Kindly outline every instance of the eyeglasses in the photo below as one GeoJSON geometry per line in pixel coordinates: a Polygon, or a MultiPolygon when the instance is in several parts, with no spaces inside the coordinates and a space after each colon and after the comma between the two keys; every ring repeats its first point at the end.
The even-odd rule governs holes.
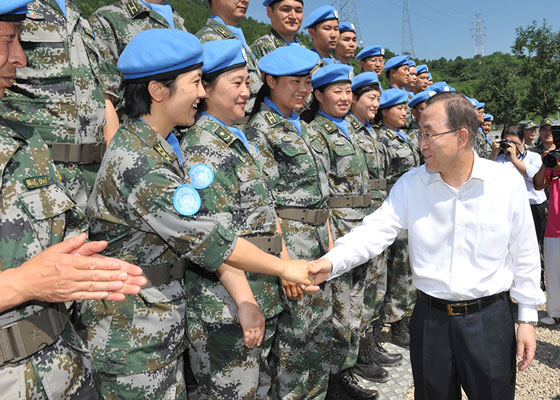
{"type": "Polygon", "coordinates": [[[459,130],[460,129],[455,129],[444,132],[438,133],[433,134],[421,132],[418,132],[418,139],[426,141],[427,143],[431,143],[434,139],[436,137],[455,132],[459,130]]]}

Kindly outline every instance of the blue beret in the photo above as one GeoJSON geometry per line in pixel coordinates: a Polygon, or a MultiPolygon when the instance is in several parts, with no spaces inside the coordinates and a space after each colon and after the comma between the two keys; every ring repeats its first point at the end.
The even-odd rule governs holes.
{"type": "Polygon", "coordinates": [[[444,81],[435,83],[434,84],[429,86],[426,90],[435,91],[436,93],[447,92],[454,92],[457,90],[456,89],[449,85],[444,81]]]}
{"type": "Polygon", "coordinates": [[[485,114],[484,117],[484,121],[493,121],[494,117],[493,115],[489,114],[485,114]]]}
{"type": "Polygon", "coordinates": [[[356,29],[354,24],[349,22],[340,22],[339,25],[339,31],[340,33],[349,32],[353,32],[355,35],[356,33],[356,29]]]}
{"type": "Polygon", "coordinates": [[[124,78],[129,82],[145,82],[155,79],[163,79],[175,77],[185,72],[201,67],[203,62],[203,52],[201,43],[196,36],[184,31],[172,29],[151,29],[140,33],[133,37],[120,55],[117,66],[119,71],[123,73],[124,78]]]}
{"type": "Polygon", "coordinates": [[[302,76],[310,74],[311,70],[318,64],[320,58],[318,54],[310,50],[300,46],[282,46],[267,54],[259,60],[258,65],[259,69],[264,73],[275,76],[302,76]]]}
{"type": "MultiPolygon", "coordinates": [[[[272,5],[272,4],[283,0],[264,0],[263,2],[263,6],[268,6],[272,5]]],[[[302,3],[303,5],[304,1],[302,0],[296,0],[302,3]]]]}
{"type": "Polygon", "coordinates": [[[8,21],[23,20],[28,11],[27,4],[34,0],[2,0],[0,3],[0,17],[3,16],[2,21],[8,21]],[[5,18],[9,16],[18,16],[18,19],[5,18]]]}
{"type": "Polygon", "coordinates": [[[392,88],[384,91],[381,95],[379,106],[380,110],[404,103],[408,103],[408,93],[400,89],[392,88]]]}
{"type": "Polygon", "coordinates": [[[478,102],[477,107],[479,109],[483,108],[485,107],[485,103],[481,102],[478,102]]]}
{"type": "Polygon", "coordinates": [[[437,94],[437,92],[432,90],[425,90],[418,93],[412,98],[408,104],[411,109],[416,107],[419,104],[425,101],[429,98],[437,94]]]}
{"type": "Polygon", "coordinates": [[[375,45],[366,47],[360,51],[356,57],[357,60],[360,61],[367,58],[375,56],[384,56],[385,52],[385,50],[382,46],[375,45]]]}
{"type": "Polygon", "coordinates": [[[215,77],[220,74],[229,70],[241,67],[246,65],[246,61],[243,56],[241,40],[236,39],[226,39],[206,42],[202,45],[204,57],[204,64],[202,70],[205,80],[213,80],[208,76],[212,75],[215,77]]]}
{"type": "Polygon", "coordinates": [[[414,60],[410,59],[408,62],[408,66],[411,67],[416,67],[416,64],[414,60]]]}
{"type": "Polygon", "coordinates": [[[425,64],[420,64],[422,65],[417,65],[416,70],[417,68],[417,74],[419,75],[423,73],[428,73],[428,66],[425,64]]]}
{"type": "Polygon", "coordinates": [[[371,84],[375,84],[379,85],[380,92],[382,92],[381,86],[379,82],[378,75],[374,72],[364,72],[357,75],[352,79],[351,87],[353,92],[359,89],[364,86],[371,84]]]}
{"type": "Polygon", "coordinates": [[[408,65],[409,56],[405,55],[400,55],[402,56],[396,56],[390,59],[385,63],[384,70],[387,70],[397,68],[403,65],[408,65]]]}
{"type": "Polygon", "coordinates": [[[318,8],[311,12],[305,24],[304,25],[304,29],[311,27],[316,24],[327,20],[338,19],[338,12],[333,6],[325,5],[318,8]]]}
{"type": "Polygon", "coordinates": [[[478,101],[476,99],[465,96],[468,101],[470,102],[473,107],[477,107],[478,103],[478,101]]]}
{"type": "Polygon", "coordinates": [[[351,82],[350,72],[354,70],[352,67],[347,65],[341,64],[331,64],[322,68],[315,72],[312,76],[312,84],[313,90],[324,86],[341,82],[351,82]]]}
{"type": "Polygon", "coordinates": [[[433,81],[432,74],[428,72],[428,79],[429,81],[433,81]]]}

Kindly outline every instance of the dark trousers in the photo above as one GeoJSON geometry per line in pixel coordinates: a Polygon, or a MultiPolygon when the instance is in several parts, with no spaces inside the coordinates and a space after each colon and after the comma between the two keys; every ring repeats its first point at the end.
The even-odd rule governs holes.
{"type": "Polygon", "coordinates": [[[470,400],[494,399],[505,400],[514,398],[516,372],[515,367],[516,340],[509,296],[505,294],[497,300],[480,311],[458,316],[449,316],[447,312],[430,306],[423,301],[417,300],[410,322],[410,334],[411,340],[410,351],[415,390],[415,400],[461,399],[461,385],[470,400]]]}
{"type": "Polygon", "coordinates": [[[541,287],[545,288],[544,287],[544,266],[543,245],[544,235],[547,221],[548,209],[548,200],[547,200],[540,204],[531,205],[531,210],[534,222],[539,248],[541,263],[541,287]]]}

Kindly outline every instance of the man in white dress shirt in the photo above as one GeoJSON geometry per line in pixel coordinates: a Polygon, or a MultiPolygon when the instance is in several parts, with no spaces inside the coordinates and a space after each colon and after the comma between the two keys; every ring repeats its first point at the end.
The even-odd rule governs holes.
{"type": "Polygon", "coordinates": [[[402,229],[408,229],[413,282],[418,291],[418,299],[410,323],[411,344],[410,349],[416,399],[461,399],[461,385],[470,399],[514,399],[516,365],[521,372],[533,359],[536,346],[534,327],[538,319],[537,305],[544,303],[544,295],[540,288],[540,269],[537,242],[525,186],[520,174],[503,165],[480,158],[474,153],[472,147],[478,126],[476,114],[469,102],[461,94],[446,92],[430,98],[420,120],[419,144],[423,153],[425,164],[408,172],[397,181],[383,205],[348,234],[336,241],[334,249],[318,261],[312,271],[317,274],[315,283],[334,278],[376,256],[389,246],[402,229]],[[516,341],[509,295],[518,302],[518,326],[516,341]]]}

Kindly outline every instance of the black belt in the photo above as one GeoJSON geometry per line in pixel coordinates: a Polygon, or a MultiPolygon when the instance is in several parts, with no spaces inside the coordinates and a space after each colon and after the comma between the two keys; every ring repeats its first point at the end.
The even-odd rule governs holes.
{"type": "Polygon", "coordinates": [[[34,354],[58,341],[60,335],[64,330],[69,320],[68,311],[63,303],[53,303],[36,313],[30,315],[0,328],[0,367],[8,363],[15,363],[29,357],[34,354]]]}
{"type": "Polygon", "coordinates": [[[147,278],[148,282],[142,287],[145,288],[161,285],[176,280],[184,279],[185,275],[186,265],[185,260],[181,259],[173,263],[159,265],[154,267],[143,268],[143,275],[147,278]]]}
{"type": "Polygon", "coordinates": [[[83,164],[83,165],[100,163],[106,150],[106,143],[84,143],[80,144],[64,143],[48,142],[47,144],[49,148],[52,160],[56,162],[71,163],[83,164]]]}
{"type": "Polygon", "coordinates": [[[477,299],[465,301],[449,301],[433,297],[419,290],[417,292],[417,298],[431,307],[447,312],[448,315],[453,316],[470,314],[482,310],[499,299],[509,297],[509,292],[503,292],[489,296],[483,297],[477,299]]]}
{"type": "Polygon", "coordinates": [[[282,234],[275,234],[277,235],[269,236],[243,237],[243,238],[262,250],[267,253],[276,255],[281,253],[282,249],[282,234]]]}
{"type": "Polygon", "coordinates": [[[329,209],[312,209],[293,207],[284,207],[276,210],[277,214],[280,218],[285,219],[300,221],[307,223],[312,225],[321,226],[325,224],[328,218],[329,214],[329,209]]]}

